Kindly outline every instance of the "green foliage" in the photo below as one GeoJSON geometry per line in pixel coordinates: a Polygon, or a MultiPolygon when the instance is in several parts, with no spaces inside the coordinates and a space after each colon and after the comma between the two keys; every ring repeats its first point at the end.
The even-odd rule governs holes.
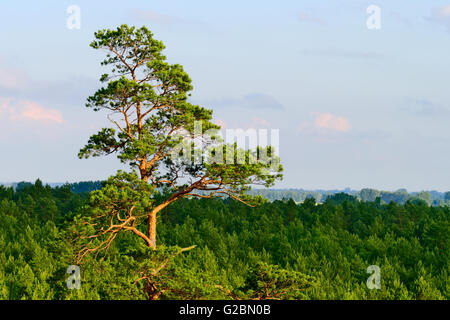
{"type": "Polygon", "coordinates": [[[108,255],[86,256],[81,265],[81,290],[69,290],[66,285],[68,265],[76,264],[74,257],[82,243],[79,239],[80,228],[78,224],[80,217],[94,215],[88,202],[95,201],[106,209],[111,200],[134,203],[139,211],[139,192],[148,192],[134,175],[121,173],[104,184],[103,189],[88,196],[74,193],[66,186],[52,189],[39,183],[29,184],[18,190],[0,187],[0,299],[248,299],[450,299],[449,267],[450,225],[450,209],[446,207],[431,207],[423,202],[408,201],[404,205],[351,201],[347,199],[335,199],[319,205],[312,198],[299,205],[292,201],[265,202],[254,209],[233,200],[183,199],[164,209],[159,218],[159,241],[164,244],[155,251],[149,249],[143,241],[129,232],[121,233],[110,246],[108,255]],[[378,265],[381,271],[381,290],[370,290],[365,286],[369,274],[365,272],[369,265],[378,265]],[[57,208],[47,204],[44,211],[39,204],[53,203],[57,208]],[[192,249],[181,252],[186,247],[192,249]]]}
{"type": "Polygon", "coordinates": [[[153,38],[153,34],[145,27],[137,29],[123,25],[114,30],[101,30],[95,33],[95,39],[90,45],[95,49],[104,49],[107,53],[102,65],[110,68],[109,72],[103,75],[100,80],[107,84],[88,98],[87,106],[96,111],[104,110],[121,115],[120,119],[110,119],[115,128],[103,128],[99,133],[92,135],[87,144],[79,153],[80,158],[92,156],[97,156],[117,152],[119,159],[133,166],[150,159],[156,155],[160,157],[180,142],[181,138],[175,134],[178,130],[183,129],[192,133],[195,121],[200,121],[204,130],[220,128],[210,122],[212,111],[187,102],[188,92],[192,90],[191,79],[179,64],[169,65],[161,51],[165,48],[162,42],[153,38]]]}
{"type": "Polygon", "coordinates": [[[258,262],[255,266],[251,268],[247,277],[243,290],[247,299],[255,299],[259,300],[272,299],[299,299],[305,297],[301,292],[311,287],[314,283],[314,278],[305,275],[296,271],[282,269],[278,266],[269,264],[262,262],[258,262]]]}
{"type": "Polygon", "coordinates": [[[91,226],[91,234],[83,237],[90,240],[77,256],[81,260],[87,254],[109,249],[119,234],[125,231],[130,231],[145,241],[150,248],[156,248],[156,234],[157,216],[162,209],[185,197],[217,198],[227,196],[249,204],[261,201],[246,194],[252,184],[271,186],[282,177],[282,167],[271,146],[254,150],[243,150],[235,145],[225,145],[217,137],[217,131],[220,127],[211,122],[213,111],[188,102],[189,92],[193,90],[192,81],[181,65],[168,63],[162,52],[165,47],[162,42],[153,38],[153,34],[146,27],[138,28],[122,25],[115,30],[101,30],[95,33],[95,39],[91,44],[92,48],[106,50],[106,57],[101,64],[109,70],[99,79],[105,85],[88,98],[86,106],[96,111],[107,111],[113,128],[104,128],[89,138],[88,142],[77,156],[84,158],[115,154],[124,163],[128,164],[133,173],[122,173],[110,178],[103,189],[92,193],[90,204],[91,213],[85,223],[91,226]],[[221,161],[207,162],[208,157],[217,153],[222,154],[221,161]],[[147,218],[148,230],[140,230],[138,223],[147,218]]]}

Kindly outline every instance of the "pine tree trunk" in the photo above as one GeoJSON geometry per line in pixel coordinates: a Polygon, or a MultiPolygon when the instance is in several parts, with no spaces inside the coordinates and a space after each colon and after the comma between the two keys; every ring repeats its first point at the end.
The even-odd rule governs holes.
{"type": "Polygon", "coordinates": [[[156,212],[153,211],[149,214],[148,219],[148,236],[151,242],[151,248],[156,249],[156,212]]]}
{"type": "MultiPolygon", "coordinates": [[[[156,213],[153,209],[148,215],[148,232],[147,234],[150,241],[149,247],[155,249],[156,249],[156,213]]],[[[147,160],[142,160],[139,167],[141,176],[141,180],[145,182],[146,183],[148,183],[149,177],[147,174],[147,160]]]]}

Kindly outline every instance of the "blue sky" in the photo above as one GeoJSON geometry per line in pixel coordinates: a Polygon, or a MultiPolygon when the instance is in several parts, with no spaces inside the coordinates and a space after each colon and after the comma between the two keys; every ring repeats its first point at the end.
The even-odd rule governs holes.
{"type": "Polygon", "coordinates": [[[295,187],[308,189],[359,188],[368,187],[389,190],[405,188],[411,191],[432,190],[450,191],[450,87],[450,1],[223,1],[42,1],[37,2],[3,1],[0,7],[0,35],[3,45],[0,54],[0,117],[1,135],[0,182],[40,179],[51,182],[104,179],[121,166],[115,158],[79,160],[76,155],[90,135],[107,124],[103,115],[84,108],[85,99],[96,90],[102,69],[99,62],[103,54],[88,47],[95,31],[104,28],[114,28],[123,23],[139,26],[146,25],[167,47],[165,52],[170,62],[182,64],[195,83],[192,101],[214,110],[215,120],[229,128],[280,129],[280,155],[285,168],[285,179],[277,187],[295,187]],[[381,30],[368,30],[366,8],[373,4],[381,7],[381,30]],[[81,10],[81,29],[69,30],[66,26],[68,5],[78,5],[81,10]]]}

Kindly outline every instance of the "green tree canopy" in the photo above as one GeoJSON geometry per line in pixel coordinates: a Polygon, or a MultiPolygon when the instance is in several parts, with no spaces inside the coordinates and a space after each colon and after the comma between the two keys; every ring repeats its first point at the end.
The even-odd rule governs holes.
{"type": "Polygon", "coordinates": [[[101,231],[94,235],[109,238],[118,232],[130,230],[145,240],[149,247],[156,248],[156,228],[157,214],[171,203],[187,196],[210,198],[227,196],[250,204],[249,199],[245,194],[251,184],[273,185],[276,180],[282,178],[279,160],[271,147],[248,150],[239,149],[236,144],[224,145],[217,135],[218,126],[211,122],[212,111],[187,101],[193,88],[190,78],[181,65],[168,63],[162,52],[165,47],[161,41],[154,39],[153,35],[146,27],[136,28],[123,25],[114,30],[101,30],[95,33],[95,39],[90,46],[107,52],[102,64],[109,69],[99,80],[105,85],[88,98],[86,106],[96,111],[105,110],[112,125],[91,136],[85,147],[80,150],[79,157],[84,158],[114,154],[124,163],[137,170],[141,181],[151,186],[151,192],[139,193],[148,205],[139,207],[145,211],[146,232],[139,231],[135,214],[138,210],[133,204],[135,199],[133,193],[137,185],[136,177],[120,173],[108,181],[106,189],[95,192],[94,197],[102,200],[97,203],[118,203],[116,197],[130,198],[131,203],[123,203],[124,208],[102,206],[102,222],[98,225],[101,231]],[[122,185],[118,195],[110,189],[115,185],[122,185]],[[133,187],[123,187],[123,183],[130,183],[133,187]]]}

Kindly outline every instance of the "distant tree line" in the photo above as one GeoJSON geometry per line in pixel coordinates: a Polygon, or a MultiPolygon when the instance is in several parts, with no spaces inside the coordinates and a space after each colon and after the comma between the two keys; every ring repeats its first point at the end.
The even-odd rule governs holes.
{"type": "MultiPolygon", "coordinates": [[[[300,189],[253,189],[247,192],[252,195],[259,195],[270,201],[281,200],[287,200],[291,199],[300,204],[308,198],[314,198],[316,202],[323,203],[329,197],[339,193],[343,193],[351,195],[361,201],[372,202],[379,198],[381,203],[389,204],[391,201],[399,204],[403,204],[410,200],[418,199],[424,201],[429,205],[433,206],[450,205],[450,191],[445,192],[431,191],[409,192],[405,189],[400,189],[396,191],[382,191],[369,188],[365,188],[358,191],[349,189],[339,190],[313,190],[315,191],[300,189]]],[[[60,183],[50,184],[52,187],[68,185],[74,193],[87,193],[101,189],[103,181],[84,181],[75,183],[60,183]]],[[[2,184],[5,186],[10,186],[19,190],[32,185],[30,182],[18,182],[20,183],[2,184]]]]}
{"type": "Polygon", "coordinates": [[[321,190],[311,191],[300,189],[255,189],[249,192],[254,195],[260,195],[271,201],[287,199],[291,199],[298,203],[304,202],[306,198],[314,198],[317,202],[322,203],[329,197],[339,193],[345,193],[354,196],[359,200],[373,202],[379,197],[382,203],[390,203],[391,201],[400,204],[405,204],[408,200],[419,199],[424,201],[429,205],[435,206],[446,205],[450,205],[450,191],[446,192],[430,191],[413,192],[409,193],[406,189],[400,189],[394,192],[388,191],[382,191],[368,188],[364,188],[359,191],[347,189],[343,190],[321,190]]]}

